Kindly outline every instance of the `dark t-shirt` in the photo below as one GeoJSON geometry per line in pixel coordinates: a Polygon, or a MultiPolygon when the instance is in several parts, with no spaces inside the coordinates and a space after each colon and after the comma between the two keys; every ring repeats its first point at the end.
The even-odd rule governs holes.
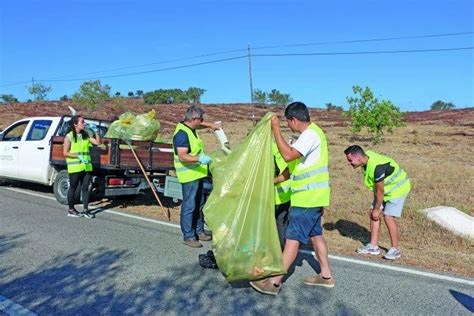
{"type": "MultiPolygon", "coordinates": [[[[377,183],[382,181],[386,178],[392,174],[395,168],[390,165],[390,163],[385,163],[387,164],[382,164],[378,165],[375,167],[374,176],[374,182],[377,183]]],[[[366,170],[366,167],[363,168],[366,170]]]]}
{"type": "Polygon", "coordinates": [[[386,163],[386,164],[377,165],[374,172],[374,182],[377,183],[382,181],[393,173],[394,169],[395,168],[391,166],[390,163],[386,163]]]}
{"type": "MultiPolygon", "coordinates": [[[[190,145],[187,133],[182,130],[180,130],[173,138],[173,142],[175,154],[177,154],[177,148],[180,147],[188,148],[188,153],[191,151],[190,146],[190,145]]],[[[196,131],[195,130],[190,128],[195,136],[197,137],[196,131]]]]}

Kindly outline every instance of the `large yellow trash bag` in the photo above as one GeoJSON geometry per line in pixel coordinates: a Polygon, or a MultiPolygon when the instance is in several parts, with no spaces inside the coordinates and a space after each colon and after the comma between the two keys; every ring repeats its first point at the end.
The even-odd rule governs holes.
{"type": "Polygon", "coordinates": [[[133,118],[129,127],[125,134],[125,138],[127,139],[144,141],[153,140],[155,139],[160,128],[160,124],[156,117],[155,110],[152,110],[147,113],[138,115],[133,118]]]}
{"type": "Polygon", "coordinates": [[[256,126],[247,137],[243,143],[233,148],[231,153],[227,156],[219,155],[210,155],[213,159],[210,168],[213,178],[213,189],[203,210],[206,221],[213,233],[213,249],[219,269],[228,281],[256,279],[268,276],[286,273],[283,266],[282,254],[278,237],[275,218],[274,193],[274,162],[271,149],[272,137],[270,121],[274,113],[268,113],[256,126]]]}
{"type": "Polygon", "coordinates": [[[106,134],[105,133],[104,137],[111,138],[116,138],[121,139],[125,138],[126,133],[128,130],[134,117],[135,117],[132,113],[128,112],[124,112],[126,113],[121,114],[118,120],[114,121],[109,127],[106,134]]]}

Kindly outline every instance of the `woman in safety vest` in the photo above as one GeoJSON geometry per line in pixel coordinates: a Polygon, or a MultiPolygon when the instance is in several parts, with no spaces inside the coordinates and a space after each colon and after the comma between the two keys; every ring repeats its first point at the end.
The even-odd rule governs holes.
{"type": "Polygon", "coordinates": [[[85,125],[84,118],[80,116],[73,116],[70,121],[70,132],[64,137],[63,154],[66,160],[67,168],[69,176],[69,182],[68,201],[69,207],[68,216],[73,217],[78,217],[95,218],[94,214],[90,213],[88,209],[89,197],[89,191],[88,189],[91,178],[91,173],[93,169],[89,149],[91,145],[99,145],[101,141],[97,126],[91,124],[87,126],[96,136],[91,138],[85,130],[85,125]],[[82,183],[81,188],[82,193],[83,209],[82,213],[78,212],[74,207],[75,193],[80,182],[82,183]]]}

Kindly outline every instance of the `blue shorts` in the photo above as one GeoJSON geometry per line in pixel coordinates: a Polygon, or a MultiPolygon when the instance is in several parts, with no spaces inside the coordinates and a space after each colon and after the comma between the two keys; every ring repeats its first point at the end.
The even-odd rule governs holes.
{"type": "Polygon", "coordinates": [[[314,236],[318,236],[322,235],[323,231],[321,224],[321,207],[307,208],[297,207],[291,206],[289,213],[289,222],[286,233],[286,239],[292,240],[296,240],[304,244],[308,243],[309,239],[314,236]]]}

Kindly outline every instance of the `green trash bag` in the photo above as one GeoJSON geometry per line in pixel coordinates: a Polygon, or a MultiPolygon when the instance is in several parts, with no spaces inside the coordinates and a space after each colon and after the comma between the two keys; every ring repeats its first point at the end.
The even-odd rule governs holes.
{"type": "Polygon", "coordinates": [[[285,273],[280,245],[276,226],[274,198],[274,162],[271,148],[272,144],[271,121],[273,113],[267,113],[246,138],[243,143],[233,148],[231,153],[227,156],[221,154],[211,155],[213,161],[210,165],[210,169],[213,176],[213,189],[205,205],[203,212],[207,223],[213,233],[212,247],[219,268],[228,281],[251,280],[285,273]]]}
{"type": "Polygon", "coordinates": [[[160,124],[156,117],[155,110],[152,110],[147,113],[138,115],[133,118],[129,127],[125,133],[125,139],[137,140],[142,141],[147,141],[151,140],[154,141],[160,128],[160,124]]]}
{"type": "Polygon", "coordinates": [[[109,127],[106,134],[105,133],[104,137],[121,139],[125,138],[125,136],[129,128],[132,121],[135,116],[133,114],[129,112],[124,112],[126,113],[121,114],[118,120],[114,121],[109,127]]]}

